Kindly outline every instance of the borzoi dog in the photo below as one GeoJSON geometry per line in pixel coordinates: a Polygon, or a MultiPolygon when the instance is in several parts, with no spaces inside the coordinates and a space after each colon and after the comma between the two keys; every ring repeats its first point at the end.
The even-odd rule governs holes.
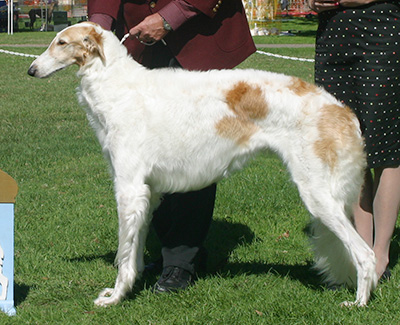
{"type": "Polygon", "coordinates": [[[78,94],[79,100],[86,108],[88,118],[97,135],[105,156],[110,163],[114,183],[119,219],[119,244],[116,259],[118,273],[114,287],[103,290],[95,301],[95,305],[104,306],[116,304],[127,294],[144,268],[144,248],[152,213],[157,207],[164,193],[181,192],[201,189],[242,168],[246,161],[257,153],[270,149],[278,153],[285,163],[313,220],[312,233],[317,267],[330,283],[357,285],[357,300],[345,304],[365,305],[377,283],[374,253],[356,232],[351,219],[352,206],[357,199],[362,185],[365,157],[358,121],[351,110],[322,89],[294,77],[264,71],[248,70],[230,70],[199,72],[169,69],[149,70],[133,60],[114,34],[92,23],[83,23],[69,27],[57,34],[47,50],[31,64],[28,73],[32,76],[42,78],[73,64],[77,64],[82,78],[78,94]]]}

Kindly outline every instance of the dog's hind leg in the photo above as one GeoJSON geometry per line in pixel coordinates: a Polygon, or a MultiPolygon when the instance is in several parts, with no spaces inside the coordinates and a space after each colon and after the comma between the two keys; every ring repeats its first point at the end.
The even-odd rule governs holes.
{"type": "Polygon", "coordinates": [[[107,288],[103,290],[95,301],[95,305],[102,306],[114,305],[121,301],[131,289],[139,275],[141,274],[144,268],[143,253],[144,255],[144,248],[150,222],[150,210],[151,196],[151,192],[148,186],[144,184],[135,187],[129,186],[124,188],[116,183],[116,195],[118,207],[119,223],[119,245],[116,260],[118,268],[118,274],[114,288],[107,288]]]}
{"type": "Polygon", "coordinates": [[[327,282],[333,284],[346,284],[353,287],[357,285],[357,296],[355,302],[344,302],[343,305],[353,305],[364,306],[367,304],[371,291],[376,287],[377,281],[377,276],[375,270],[375,256],[373,251],[359,235],[350,220],[340,211],[340,207],[334,212],[321,214],[313,221],[312,230],[312,241],[314,245],[314,250],[316,263],[315,266],[324,275],[327,282]]]}
{"type": "Polygon", "coordinates": [[[320,179],[314,174],[315,178],[307,184],[302,177],[302,182],[298,185],[301,196],[307,207],[315,219],[313,222],[312,232],[312,237],[316,259],[316,266],[321,272],[325,274],[327,281],[336,284],[355,284],[355,274],[357,278],[357,296],[355,302],[346,302],[345,305],[355,305],[362,306],[366,305],[371,292],[375,287],[377,282],[377,278],[375,270],[375,256],[372,250],[356,231],[351,221],[350,214],[351,210],[346,199],[346,194],[335,195],[333,188],[335,187],[329,180],[332,175],[327,175],[320,179]]]}

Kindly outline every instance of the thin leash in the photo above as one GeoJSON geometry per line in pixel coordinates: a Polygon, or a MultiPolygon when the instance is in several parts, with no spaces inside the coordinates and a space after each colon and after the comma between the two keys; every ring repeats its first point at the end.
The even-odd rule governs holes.
{"type": "Polygon", "coordinates": [[[130,34],[128,32],[127,35],[126,33],[120,41],[121,46],[126,40],[128,37],[129,39],[130,34]]]}
{"type": "MultiPolygon", "coordinates": [[[[140,43],[145,45],[147,46],[151,46],[158,42],[156,41],[154,41],[150,43],[139,40],[140,43]]],[[[126,40],[127,39],[130,37],[130,34],[128,33],[124,35],[120,42],[120,44],[123,44],[126,40]]],[[[161,42],[165,45],[167,45],[165,41],[163,40],[165,39],[161,39],[161,42]]],[[[138,36],[135,37],[138,39],[138,36]]]]}

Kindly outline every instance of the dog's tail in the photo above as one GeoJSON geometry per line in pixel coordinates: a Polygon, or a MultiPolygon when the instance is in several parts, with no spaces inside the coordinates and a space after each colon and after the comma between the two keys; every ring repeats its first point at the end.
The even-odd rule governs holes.
{"type": "Polygon", "coordinates": [[[352,219],[353,215],[352,208],[358,199],[362,183],[364,166],[362,153],[348,154],[347,159],[342,158],[337,170],[332,172],[327,178],[330,179],[330,194],[325,196],[325,201],[319,201],[325,205],[312,220],[310,227],[310,237],[315,256],[315,267],[323,277],[323,280],[329,285],[345,285],[351,287],[357,287],[357,265],[359,258],[358,254],[354,255],[354,250],[365,246],[362,239],[357,233],[353,225],[352,219]]]}
{"type": "Polygon", "coordinates": [[[343,127],[342,132],[337,131],[338,137],[336,148],[337,162],[334,168],[324,175],[329,184],[329,192],[321,203],[324,207],[315,216],[310,227],[310,233],[315,255],[315,268],[319,270],[328,284],[333,285],[339,285],[343,284],[352,287],[356,287],[361,266],[359,265],[370,252],[368,247],[364,241],[357,233],[353,225],[353,208],[358,199],[363,184],[366,161],[363,138],[359,129],[359,122],[349,108],[345,106],[338,121],[343,127]]]}
{"type": "Polygon", "coordinates": [[[314,252],[314,256],[315,262],[314,267],[322,276],[324,281],[329,286],[346,285],[350,287],[357,287],[357,271],[348,250],[344,246],[343,241],[338,238],[331,230],[318,219],[314,218],[310,226],[309,232],[314,252]]]}

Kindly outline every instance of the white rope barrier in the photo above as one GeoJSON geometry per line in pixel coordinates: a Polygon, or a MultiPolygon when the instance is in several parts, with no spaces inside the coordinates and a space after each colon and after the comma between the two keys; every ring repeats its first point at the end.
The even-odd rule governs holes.
{"type": "Polygon", "coordinates": [[[315,60],[313,59],[301,58],[286,56],[275,54],[267,52],[259,51],[259,49],[256,53],[273,57],[278,58],[289,60],[299,61],[308,62],[314,62],[315,60]]]}
{"type": "MultiPolygon", "coordinates": [[[[258,50],[256,53],[263,55],[267,55],[268,56],[282,59],[298,61],[307,62],[314,62],[314,59],[301,58],[286,56],[276,54],[262,51],[258,50]]],[[[27,57],[37,58],[39,56],[37,55],[27,54],[16,52],[0,49],[0,53],[10,54],[13,55],[27,57]]]]}
{"type": "MultiPolygon", "coordinates": [[[[258,50],[256,53],[268,56],[282,59],[298,61],[307,62],[314,62],[314,59],[301,58],[286,56],[276,54],[267,52],[261,51],[258,50]]],[[[0,53],[8,54],[13,55],[25,57],[29,57],[36,58],[39,56],[37,55],[28,54],[16,52],[0,49],[0,53]]]]}
{"type": "Polygon", "coordinates": [[[37,55],[27,54],[16,52],[0,49],[0,53],[10,54],[13,55],[27,57],[37,58],[39,56],[37,55]]]}

